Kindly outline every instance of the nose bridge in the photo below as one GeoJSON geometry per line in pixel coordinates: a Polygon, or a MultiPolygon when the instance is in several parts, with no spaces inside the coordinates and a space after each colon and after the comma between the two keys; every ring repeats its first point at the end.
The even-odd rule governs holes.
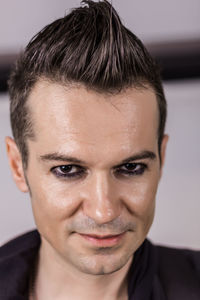
{"type": "Polygon", "coordinates": [[[118,217],[120,213],[120,202],[117,196],[114,183],[110,177],[110,175],[102,171],[92,176],[89,187],[89,191],[86,201],[84,205],[85,210],[85,214],[96,221],[96,223],[103,224],[111,221],[118,217]]]}

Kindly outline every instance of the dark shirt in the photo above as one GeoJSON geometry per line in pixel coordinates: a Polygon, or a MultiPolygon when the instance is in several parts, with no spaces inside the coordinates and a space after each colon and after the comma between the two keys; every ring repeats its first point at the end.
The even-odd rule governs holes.
{"type": "MultiPolygon", "coordinates": [[[[146,240],[144,242],[134,255],[134,259],[129,271],[129,279],[128,290],[129,300],[200,300],[200,251],[183,250],[164,247],[153,245],[150,241],[146,240]]],[[[36,231],[32,231],[17,238],[11,241],[0,248],[0,300],[28,300],[28,296],[30,277],[33,271],[33,267],[37,257],[40,244],[40,234],[36,231]]]]}

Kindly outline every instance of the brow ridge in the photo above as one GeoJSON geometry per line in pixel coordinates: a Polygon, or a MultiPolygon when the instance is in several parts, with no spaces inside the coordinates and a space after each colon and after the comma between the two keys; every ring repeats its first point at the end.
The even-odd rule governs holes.
{"type": "MultiPolygon", "coordinates": [[[[55,152],[46,154],[40,156],[40,160],[45,161],[61,161],[74,163],[79,164],[86,164],[86,162],[75,157],[62,154],[58,152],[55,152]]],[[[146,159],[155,160],[157,156],[156,155],[154,152],[148,150],[144,150],[129,157],[121,161],[118,165],[127,163],[138,160],[146,159]]]]}
{"type": "Polygon", "coordinates": [[[145,159],[155,160],[157,156],[156,155],[153,151],[145,150],[139,153],[137,153],[123,160],[122,159],[122,164],[127,163],[133,161],[145,159]]]}

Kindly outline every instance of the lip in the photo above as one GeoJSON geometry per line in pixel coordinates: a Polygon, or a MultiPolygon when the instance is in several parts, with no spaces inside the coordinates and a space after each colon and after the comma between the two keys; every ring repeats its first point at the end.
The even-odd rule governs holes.
{"type": "Polygon", "coordinates": [[[101,247],[112,247],[117,245],[122,240],[125,235],[125,232],[118,234],[111,235],[113,234],[100,235],[96,234],[79,234],[82,238],[94,246],[101,247]]]}

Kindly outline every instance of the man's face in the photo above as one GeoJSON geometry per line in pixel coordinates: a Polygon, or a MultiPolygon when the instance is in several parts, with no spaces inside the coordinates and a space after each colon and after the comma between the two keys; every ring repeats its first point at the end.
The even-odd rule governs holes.
{"type": "Polygon", "coordinates": [[[101,94],[87,90],[83,87],[65,87],[59,84],[40,81],[34,88],[29,98],[28,103],[31,113],[35,135],[35,141],[28,141],[29,156],[28,167],[26,174],[30,190],[35,221],[42,238],[42,246],[61,258],[70,267],[88,274],[100,274],[111,273],[123,267],[131,258],[133,254],[144,240],[153,220],[156,193],[161,171],[158,149],[158,111],[155,93],[150,88],[141,90],[132,88],[116,95],[101,94]]]}

